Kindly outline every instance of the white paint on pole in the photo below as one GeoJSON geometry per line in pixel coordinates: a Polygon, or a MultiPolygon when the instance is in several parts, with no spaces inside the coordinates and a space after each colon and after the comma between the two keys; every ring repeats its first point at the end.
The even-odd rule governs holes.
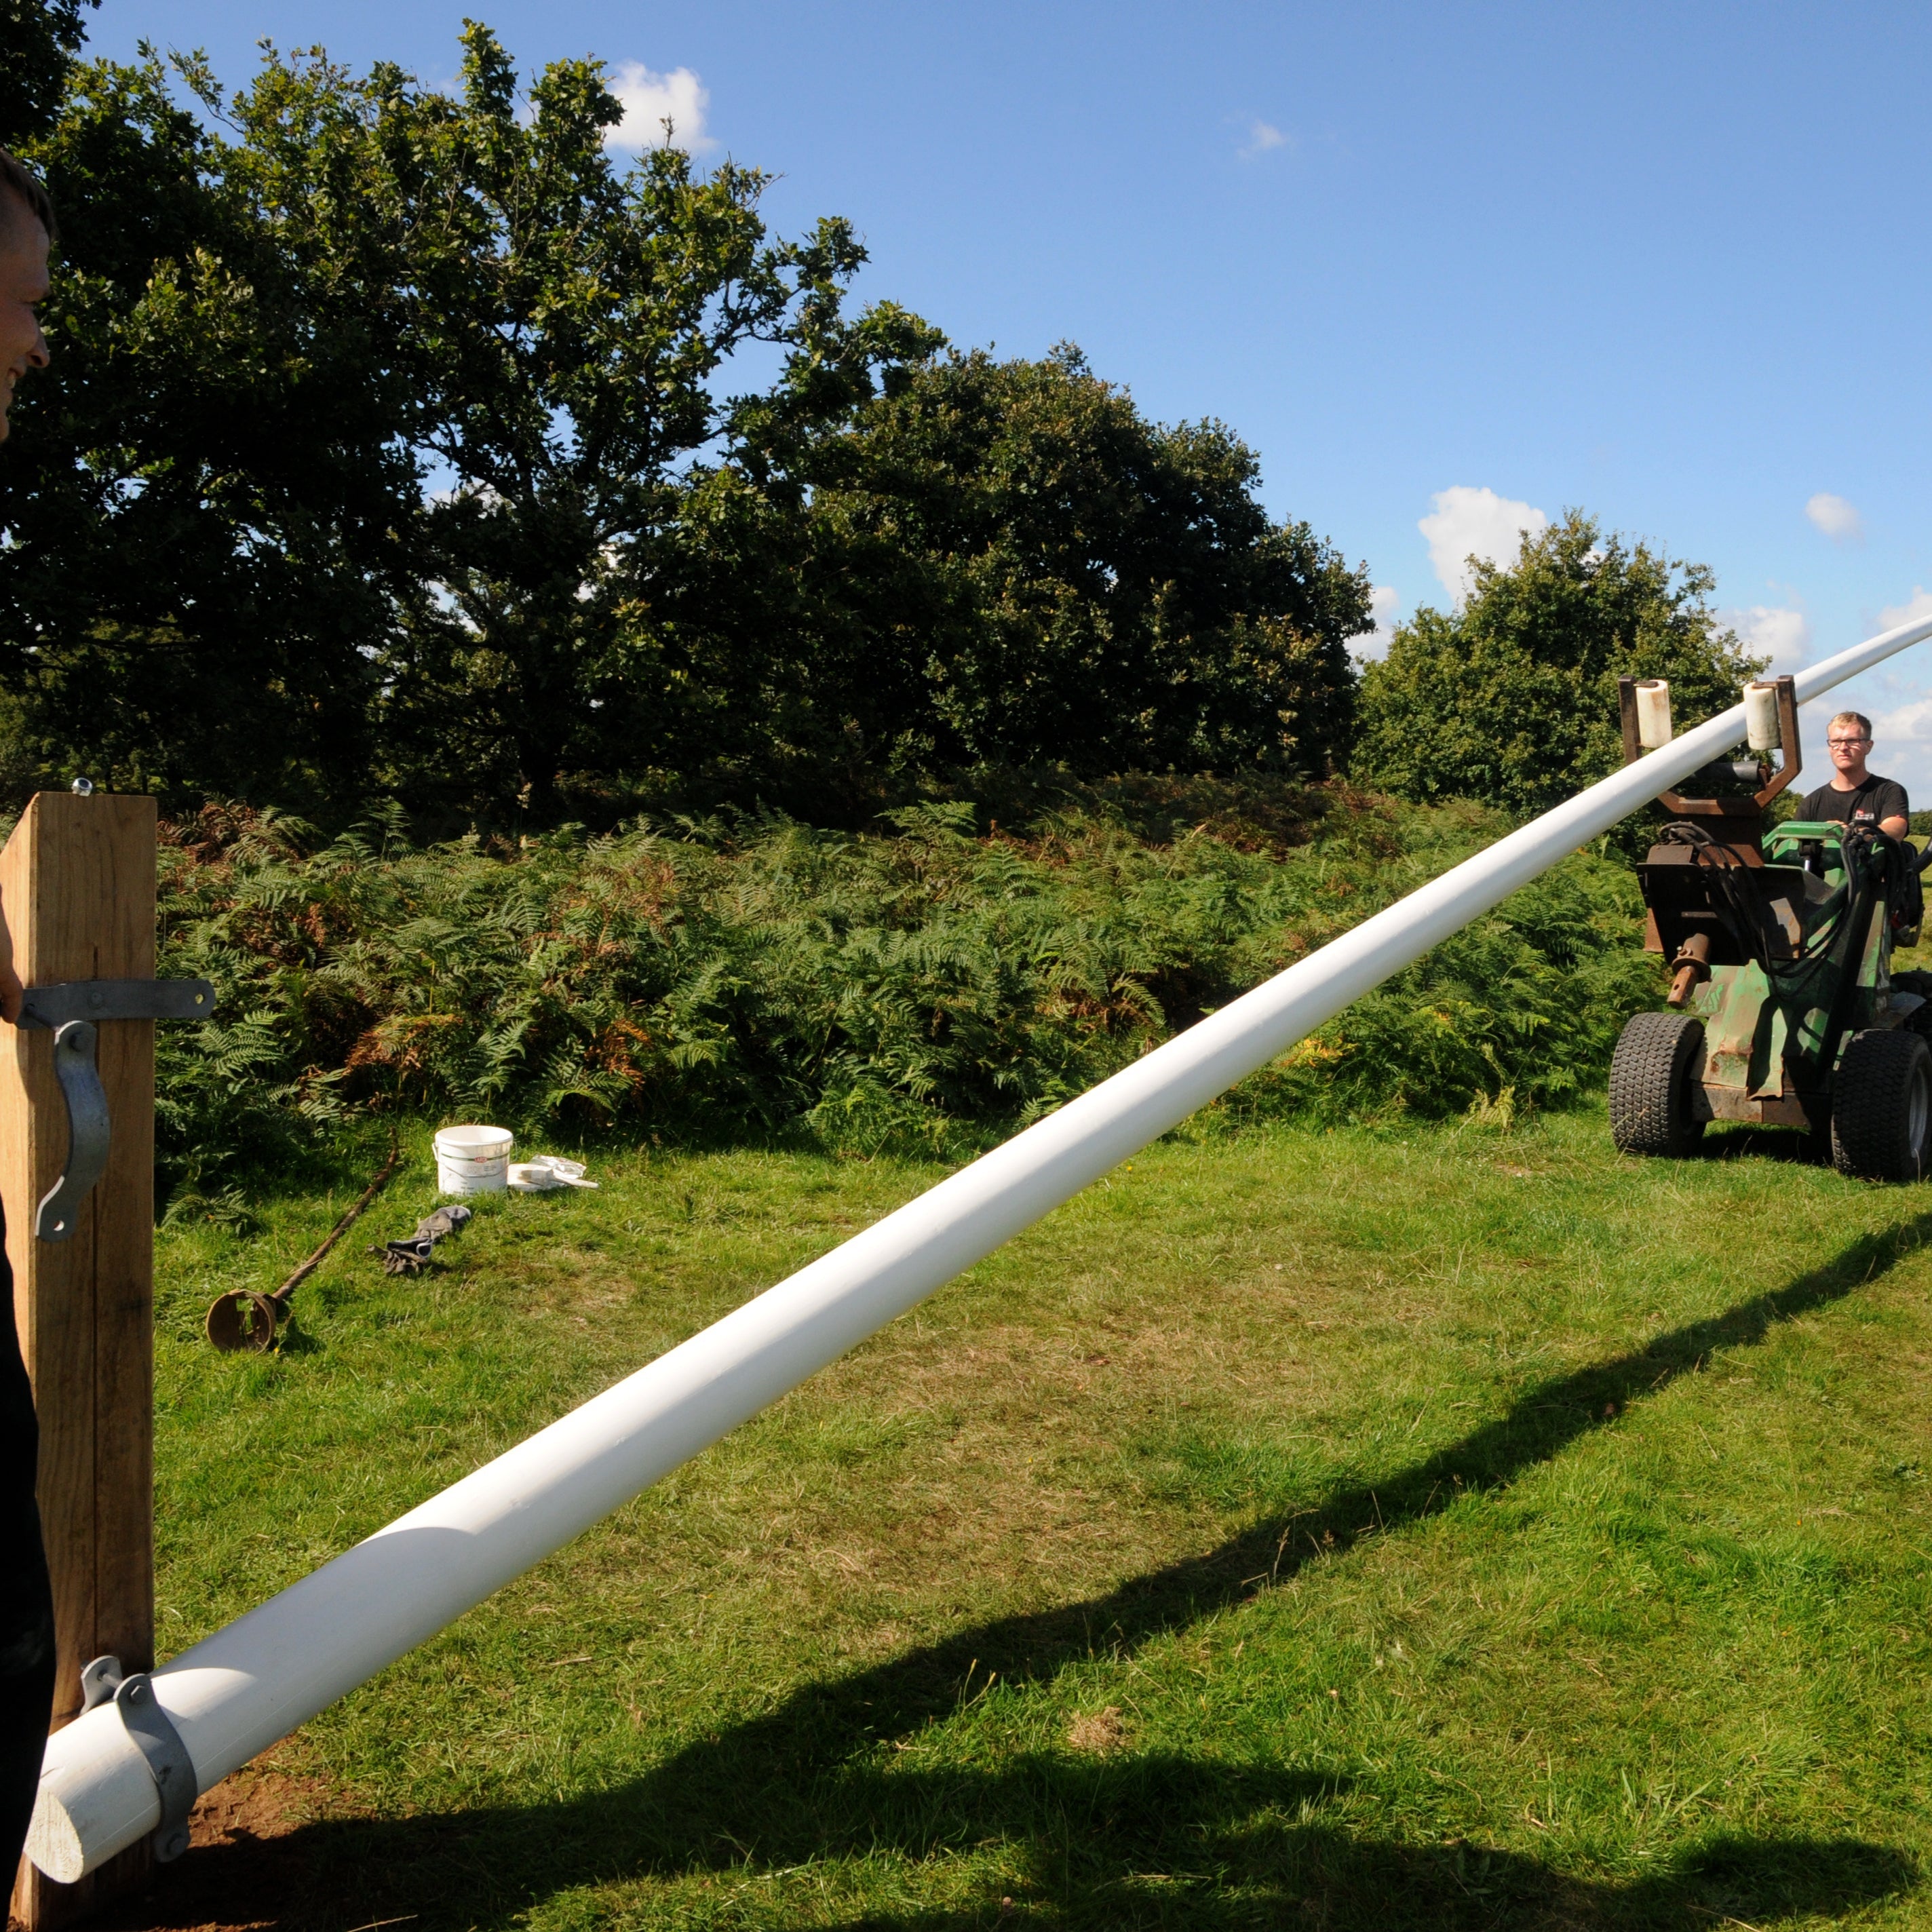
{"type": "MultiPolygon", "coordinates": [[[[154,1673],[157,1701],[172,1720],[206,1790],[1006,1241],[1248,1074],[1276,1057],[1378,983],[1744,737],[1742,704],[1630,766],[1500,841],[1236,1000],[176,1658],[154,1673]]],[[[27,1850],[35,1865],[69,1883],[156,1828],[159,1804],[144,1761],[111,1704],[85,1714],[50,1738],[27,1850]]],[[[1798,676],[1802,703],[1932,633],[1932,618],[1896,628],[1798,676]]]]}

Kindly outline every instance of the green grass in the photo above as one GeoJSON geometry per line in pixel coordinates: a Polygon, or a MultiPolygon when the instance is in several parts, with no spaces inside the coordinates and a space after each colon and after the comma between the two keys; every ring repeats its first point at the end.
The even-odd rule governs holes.
{"type": "MultiPolygon", "coordinates": [[[[1591,1111],[1493,1130],[1263,1129],[1169,1140],[1091,1191],[302,1732],[260,1773],[261,1801],[302,1821],[268,1856],[242,1842],[196,1852],[170,1882],[225,1923],[439,1928],[1690,1926],[1932,1924],[1932,1191],[1870,1189],[1788,1160],[1778,1136],[1732,1133],[1684,1164],[1622,1162],[1591,1111]]],[[[388,1280],[352,1240],[299,1294],[297,1342],[277,1359],[216,1358],[198,1338],[201,1309],[223,1286],[274,1285],[359,1181],[263,1203],[252,1235],[203,1222],[163,1232],[159,1505],[163,1648],[176,1650],[930,1183],[937,1168],[789,1154],[597,1156],[601,1192],[493,1203],[433,1277],[388,1280]]],[[[406,1227],[430,1198],[420,1163],[370,1216],[370,1234],[406,1227]]]]}

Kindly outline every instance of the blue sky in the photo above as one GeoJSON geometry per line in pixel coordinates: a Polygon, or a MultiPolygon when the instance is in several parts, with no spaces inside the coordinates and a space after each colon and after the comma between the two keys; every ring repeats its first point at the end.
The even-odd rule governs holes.
{"type": "MultiPolygon", "coordinates": [[[[1258,452],[1270,509],[1306,519],[1371,570],[1385,612],[1447,602],[1462,553],[1508,544],[1518,524],[1574,506],[1718,572],[1719,602],[1788,670],[1932,604],[1932,465],[1921,442],[1932,398],[1932,260],[1923,230],[1932,180],[1932,9],[1904,5],[1222,5],[598,4],[598,0],[105,0],[90,25],[94,51],[130,58],[138,40],[206,49],[231,86],[252,70],[259,38],[449,77],[464,12],[488,20],[524,66],[592,52],[607,60],[650,121],[668,104],[699,149],[774,171],[773,224],[794,232],[821,212],[848,215],[872,250],[861,296],[901,300],[967,344],[1034,356],[1068,339],[1160,418],[1221,418],[1258,452]]],[[[1922,646],[1851,694],[1882,718],[1875,760],[1932,805],[1932,646],[1922,646]]],[[[1807,729],[1822,774],[1822,718],[1807,729]]]]}

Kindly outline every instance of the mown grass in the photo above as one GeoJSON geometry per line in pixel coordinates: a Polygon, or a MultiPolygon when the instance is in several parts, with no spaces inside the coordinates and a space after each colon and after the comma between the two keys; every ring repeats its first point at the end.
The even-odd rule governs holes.
{"type": "MultiPolygon", "coordinates": [[[[1931,1192],[1864,1187],[1790,1160],[1778,1136],[1731,1133],[1683,1164],[1624,1162],[1589,1109],[1516,1126],[1208,1131],[1150,1150],[304,1730],[272,1760],[272,1792],[305,1820],[267,1856],[233,1843],[195,1851],[154,1894],[169,1923],[439,1928],[1763,1925],[1932,1923],[1932,1585],[1931,1192]]],[[[216,1358],[198,1338],[200,1310],[224,1286],[273,1286],[360,1179],[261,1204],[253,1234],[202,1221],[163,1231],[160,1589],[164,1649],[176,1650],[928,1184],[937,1168],[804,1154],[604,1154],[599,1192],[492,1203],[434,1276],[389,1280],[350,1243],[298,1294],[298,1338],[274,1360],[216,1358]]],[[[370,1220],[404,1228],[429,1201],[421,1158],[370,1220]]]]}

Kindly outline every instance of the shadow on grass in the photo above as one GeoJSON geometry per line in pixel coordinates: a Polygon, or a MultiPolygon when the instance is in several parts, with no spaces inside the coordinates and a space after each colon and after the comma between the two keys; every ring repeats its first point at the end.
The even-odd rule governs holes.
{"type": "Polygon", "coordinates": [[[1802,1128],[1724,1124],[1708,1128],[1688,1158],[1726,1160],[1753,1158],[1814,1166],[1831,1165],[1828,1144],[1802,1128]]]}
{"type": "MultiPolygon", "coordinates": [[[[1025,1874],[1005,1912],[997,1896],[957,1910],[854,1918],[847,1924],[943,1932],[994,1922],[1066,1928],[1171,1924],[1210,1928],[1296,1921],[1329,1926],[1694,1926],[1843,1911],[1916,1886],[1917,1868],[1900,1852],[1857,1840],[1714,1840],[1669,1870],[1624,1885],[1577,1878],[1516,1853],[1376,1841],[1324,1815],[1347,1794],[1341,1781],[1267,1766],[1126,1753],[1102,1760],[1046,1754],[994,1768],[926,1767],[917,1746],[891,1748],[958,1708],[972,1666],[1019,1684],[1042,1682],[1097,1651],[1126,1652],[1244,1600],[1315,1561],[1435,1514],[1462,1494],[1501,1489],[1723,1350],[1754,1346],[1786,1321],[1844,1298],[1932,1240],[1931,1212],[1881,1234],[1860,1238],[1825,1266],[1719,1315],[1660,1335],[1641,1350],[1537,1384],[1498,1418],[1402,1472],[1332,1495],[1315,1510],[1264,1521],[1212,1550],[1132,1580],[1101,1598],[994,1621],[849,1677],[800,1686],[772,1712],[687,1748],[632,1784],[562,1802],[394,1821],[329,1821],[270,1846],[211,1848],[186,1860],[180,1893],[153,1925],[234,1923],[271,1911],[282,1926],[345,1927],[406,1912],[424,1932],[446,1922],[501,1928],[563,1889],[590,1883],[728,1873],[776,1883],[802,1866],[881,1854],[920,1860],[1000,1844],[1025,1874]]],[[[746,1899],[731,1906],[712,1889],[704,1902],[726,1922],[776,1918],[746,1899]]]]}
{"type": "Polygon", "coordinates": [[[1009,1759],[997,1769],[896,1770],[868,1759],[819,1764],[800,1783],[777,1779],[730,1737],[629,1786],[557,1805],[478,1810],[442,1818],[320,1823],[285,1839],[194,1852],[133,1916],[116,1915],[104,1929],[276,1926],[284,1932],[331,1932],[381,1924],[506,1928],[562,1890],[644,1878],[686,1882],[671,1898],[558,1904],[560,1925],[785,1924],[797,1919],[882,1932],[953,1932],[1001,1924],[1086,1932],[1145,1925],[1226,1929],[1311,1923],[1331,1928],[1688,1928],[1840,1914],[1914,1888],[1920,1875],[1908,1854],[1858,1839],[1713,1838],[1665,1868],[1628,1884],[1579,1876],[1514,1852],[1376,1840],[1326,1814],[1348,1792],[1338,1779],[1154,1754],[1097,1760],[1048,1754],[1009,1759]],[[886,1862],[961,1859],[990,1844],[1002,1848],[999,1873],[958,1887],[982,1895],[950,1908],[870,1910],[828,1918],[822,1906],[844,1862],[872,1864],[843,1876],[853,1893],[900,1892],[905,1879],[886,1862]]]}

